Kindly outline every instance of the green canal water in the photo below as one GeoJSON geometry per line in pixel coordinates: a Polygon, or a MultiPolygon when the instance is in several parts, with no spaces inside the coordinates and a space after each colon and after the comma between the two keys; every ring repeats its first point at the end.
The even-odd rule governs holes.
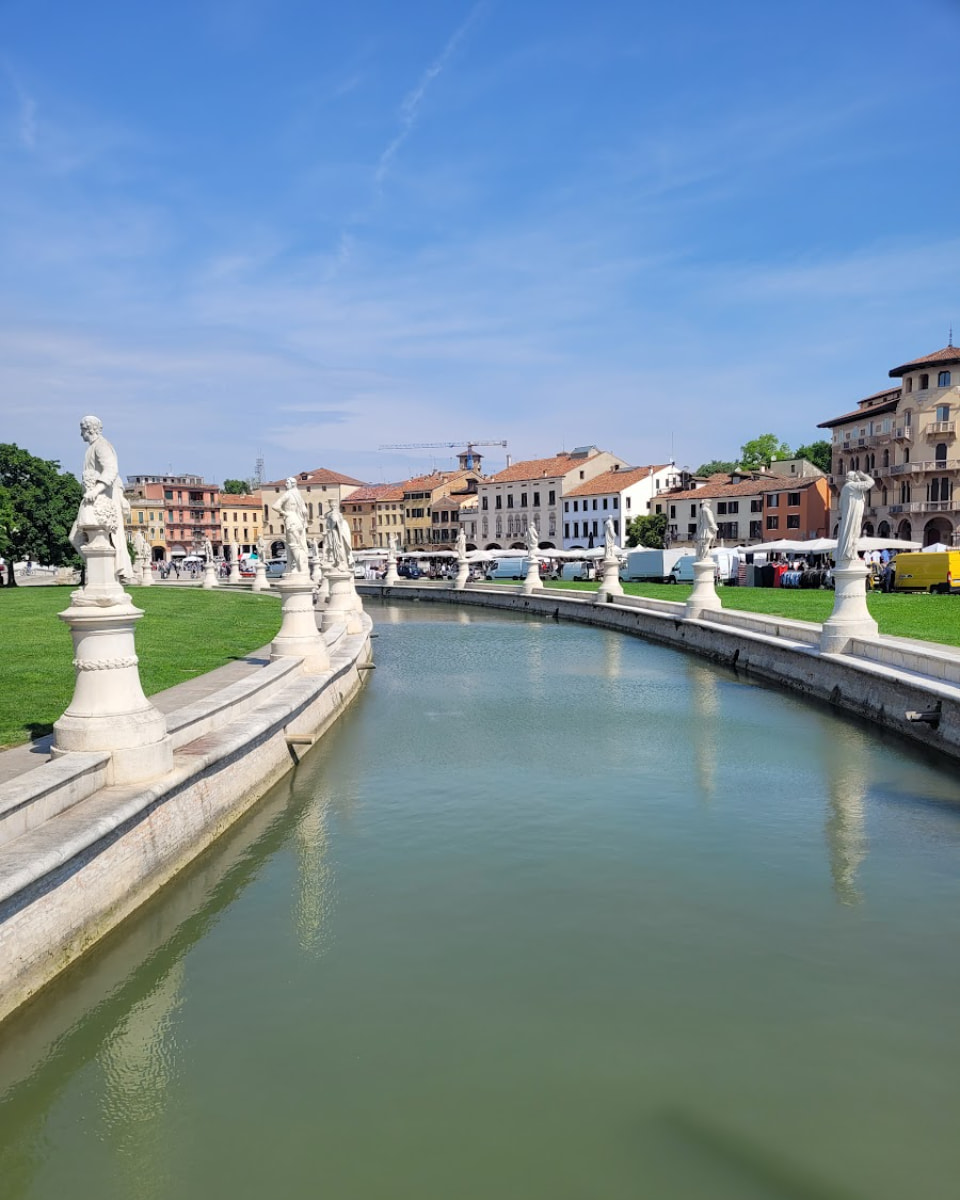
{"type": "Polygon", "coordinates": [[[934,1199],[959,1195],[960,787],[955,774],[860,725],[667,649],[577,626],[414,605],[374,608],[377,667],[364,694],[297,770],[170,887],[0,1031],[0,1197],[4,1200],[193,1200],[315,1196],[340,1200],[549,1200],[652,1197],[934,1199]]]}

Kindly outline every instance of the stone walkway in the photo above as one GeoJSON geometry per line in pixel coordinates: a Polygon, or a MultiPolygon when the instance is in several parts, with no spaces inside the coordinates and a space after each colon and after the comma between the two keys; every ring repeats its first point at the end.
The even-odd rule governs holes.
{"type": "MultiPolygon", "coordinates": [[[[162,691],[150,697],[151,702],[163,713],[169,714],[206,697],[214,692],[256,672],[269,662],[270,646],[266,645],[245,657],[162,691]]],[[[0,752],[0,786],[49,760],[53,735],[49,734],[35,741],[0,752]]]]}

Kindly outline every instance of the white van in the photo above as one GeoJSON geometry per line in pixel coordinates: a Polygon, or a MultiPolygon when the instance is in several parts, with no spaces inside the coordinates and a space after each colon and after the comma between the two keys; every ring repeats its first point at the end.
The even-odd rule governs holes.
{"type": "MultiPolygon", "coordinates": [[[[719,548],[711,551],[710,556],[715,565],[715,574],[716,582],[723,584],[734,584],[738,582],[739,559],[738,555],[729,549],[719,548]]],[[[686,554],[676,562],[673,573],[678,583],[692,583],[694,579],[693,565],[695,561],[695,554],[686,554]]]]}
{"type": "Polygon", "coordinates": [[[525,557],[510,557],[496,560],[487,566],[485,578],[489,580],[505,579],[522,580],[525,576],[529,559],[525,557]]]}
{"type": "Polygon", "coordinates": [[[596,579],[596,570],[593,562],[585,561],[569,561],[563,564],[560,574],[560,579],[568,581],[590,581],[596,579]]]}

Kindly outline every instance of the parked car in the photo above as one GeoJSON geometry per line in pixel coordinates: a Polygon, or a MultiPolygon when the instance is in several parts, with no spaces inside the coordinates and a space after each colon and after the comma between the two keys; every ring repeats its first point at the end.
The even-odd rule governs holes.
{"type": "Polygon", "coordinates": [[[529,559],[525,557],[510,557],[496,560],[487,567],[485,576],[486,580],[506,579],[519,580],[525,577],[529,559]]]}
{"type": "Polygon", "coordinates": [[[272,559],[267,561],[266,566],[266,573],[268,577],[278,577],[282,575],[286,569],[286,561],[282,559],[272,559]]]}
{"type": "Polygon", "coordinates": [[[416,563],[412,562],[403,562],[398,565],[397,571],[398,576],[412,580],[419,579],[422,573],[416,563]]]}

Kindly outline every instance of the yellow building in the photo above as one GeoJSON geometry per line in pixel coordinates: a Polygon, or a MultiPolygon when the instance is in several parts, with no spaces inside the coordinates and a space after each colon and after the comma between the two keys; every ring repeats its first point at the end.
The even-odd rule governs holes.
{"type": "Polygon", "coordinates": [[[138,531],[143,534],[151,549],[151,561],[161,561],[167,557],[164,517],[165,510],[162,502],[155,502],[139,497],[128,495],[127,499],[130,506],[130,516],[125,528],[128,540],[132,540],[138,531]]]}
{"type": "Polygon", "coordinates": [[[435,471],[429,475],[416,477],[403,484],[404,550],[415,550],[439,543],[434,534],[433,504],[452,495],[459,499],[475,493],[482,476],[477,470],[460,470],[447,472],[435,471]]]}
{"type": "Polygon", "coordinates": [[[239,554],[246,555],[256,550],[256,544],[262,530],[262,498],[260,493],[234,495],[222,493],[220,497],[220,511],[222,530],[222,540],[225,548],[229,546],[231,557],[237,548],[239,554]]]}
{"type": "Polygon", "coordinates": [[[381,484],[362,487],[351,493],[342,505],[342,511],[351,529],[353,549],[374,549],[387,546],[389,534],[395,531],[403,541],[403,495],[402,486],[397,484],[381,484]]]}
{"type": "MultiPolygon", "coordinates": [[[[343,511],[345,501],[351,494],[365,485],[360,481],[324,468],[292,474],[307,511],[307,535],[310,540],[323,538],[324,526],[324,516],[329,509],[331,500],[336,500],[343,511]]],[[[286,488],[286,479],[263,483],[261,490],[261,523],[271,554],[280,554],[284,547],[283,522],[273,507],[286,488]]]]}

